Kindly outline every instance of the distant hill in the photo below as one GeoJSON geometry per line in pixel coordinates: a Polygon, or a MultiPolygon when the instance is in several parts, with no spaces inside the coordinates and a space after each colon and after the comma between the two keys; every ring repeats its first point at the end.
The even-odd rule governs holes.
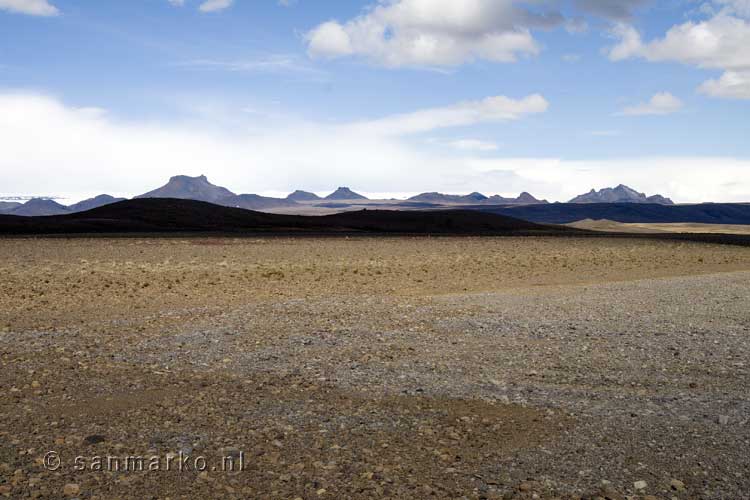
{"type": "Polygon", "coordinates": [[[210,183],[205,175],[194,177],[179,175],[171,178],[167,184],[157,189],[135,197],[136,199],[145,198],[167,198],[186,199],[216,203],[236,195],[224,187],[217,186],[210,183]]]}
{"type": "Polygon", "coordinates": [[[423,193],[408,199],[409,202],[425,203],[441,205],[471,205],[476,204],[499,205],[531,204],[548,203],[546,200],[538,200],[530,194],[525,192],[521,194],[518,198],[507,198],[497,195],[488,197],[480,193],[475,192],[468,195],[452,195],[434,192],[429,193],[423,193]]]}
{"type": "Polygon", "coordinates": [[[182,199],[207,202],[228,207],[240,208],[250,210],[261,210],[298,205],[292,200],[266,197],[254,194],[247,194],[237,195],[226,188],[212,184],[206,176],[192,177],[181,175],[172,177],[166,185],[155,190],[136,197],[135,199],[156,198],[163,198],[182,199]]]}
{"type": "Polygon", "coordinates": [[[5,213],[15,209],[21,206],[22,204],[18,202],[8,202],[0,201],[0,213],[5,213]]]}
{"type": "Polygon", "coordinates": [[[498,195],[494,195],[483,202],[484,204],[493,205],[523,205],[546,204],[550,203],[546,200],[540,200],[536,198],[528,192],[523,192],[516,198],[505,198],[498,195]]]}
{"type": "Polygon", "coordinates": [[[316,201],[322,200],[323,199],[314,193],[309,192],[300,190],[297,190],[292,193],[285,198],[295,202],[316,201]]]}
{"type": "Polygon", "coordinates": [[[347,187],[340,187],[335,191],[324,198],[327,200],[367,200],[368,198],[353,191],[347,187]]]}
{"type": "Polygon", "coordinates": [[[480,193],[476,192],[466,195],[453,195],[434,192],[430,192],[428,193],[423,193],[409,198],[408,201],[415,202],[437,204],[472,204],[482,202],[488,199],[488,197],[480,193]]]}
{"type": "Polygon", "coordinates": [[[79,212],[84,211],[125,200],[125,198],[116,198],[106,194],[103,194],[77,203],[69,206],[68,209],[72,212],[79,212]]]}
{"type": "Polygon", "coordinates": [[[394,211],[366,210],[313,217],[270,214],[216,205],[198,201],[179,199],[135,199],[104,206],[88,211],[50,217],[23,217],[0,215],[0,234],[74,234],[105,233],[185,233],[198,232],[231,233],[338,234],[358,233],[367,234],[438,234],[491,235],[531,235],[580,234],[579,230],[565,227],[540,225],[497,214],[457,210],[427,211],[394,211]]]}
{"type": "Polygon", "coordinates": [[[58,203],[53,200],[37,198],[34,198],[7,213],[11,215],[22,216],[43,216],[58,215],[70,213],[70,210],[65,206],[58,203]]]}
{"type": "Polygon", "coordinates": [[[299,205],[292,200],[267,197],[254,194],[243,194],[241,195],[233,195],[227,198],[218,200],[217,204],[224,206],[252,210],[262,210],[283,207],[293,207],[299,205]]]}
{"type": "Polygon", "coordinates": [[[569,202],[571,203],[628,203],[674,205],[673,201],[660,195],[647,196],[627,186],[621,184],[614,188],[605,188],[598,191],[593,189],[588,193],[576,197],[569,202]]]}
{"type": "Polygon", "coordinates": [[[628,203],[576,204],[553,203],[555,204],[494,207],[478,205],[471,208],[509,216],[540,223],[557,224],[568,224],[586,219],[599,220],[608,220],[625,223],[692,223],[715,224],[734,224],[745,225],[750,224],[750,204],[723,204],[669,205],[628,203]]]}

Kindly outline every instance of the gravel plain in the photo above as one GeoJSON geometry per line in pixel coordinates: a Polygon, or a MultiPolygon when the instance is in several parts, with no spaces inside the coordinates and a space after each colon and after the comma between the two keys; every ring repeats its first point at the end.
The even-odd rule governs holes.
{"type": "Polygon", "coordinates": [[[750,499],[750,249],[694,243],[619,239],[490,238],[44,239],[0,239],[0,495],[12,498],[533,498],[750,499]],[[74,458],[164,456],[207,456],[207,471],[73,470],[74,458]],[[212,468],[225,456],[242,457],[245,470],[229,472],[212,468]],[[44,467],[48,451],[59,453],[60,469],[44,467]]]}

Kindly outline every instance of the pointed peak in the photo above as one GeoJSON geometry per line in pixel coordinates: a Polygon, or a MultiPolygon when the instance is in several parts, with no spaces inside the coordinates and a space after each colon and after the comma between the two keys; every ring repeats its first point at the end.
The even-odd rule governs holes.
{"type": "Polygon", "coordinates": [[[354,200],[359,199],[364,200],[368,198],[353,191],[348,187],[342,186],[332,193],[325,198],[331,200],[354,200]]]}

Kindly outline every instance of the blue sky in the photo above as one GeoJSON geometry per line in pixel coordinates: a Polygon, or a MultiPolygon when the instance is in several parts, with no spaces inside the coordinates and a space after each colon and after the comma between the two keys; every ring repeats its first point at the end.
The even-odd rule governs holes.
{"type": "Polygon", "coordinates": [[[369,194],[402,195],[432,190],[510,195],[525,190],[552,200],[564,200],[581,192],[622,182],[649,193],[659,192],[681,201],[750,201],[750,0],[528,0],[372,0],[368,1],[186,0],[73,1],[69,0],[0,0],[0,133],[6,143],[0,150],[0,195],[58,195],[74,200],[102,192],[130,196],[149,190],[175,174],[204,174],[237,192],[279,194],[299,188],[322,192],[346,184],[369,194]]]}

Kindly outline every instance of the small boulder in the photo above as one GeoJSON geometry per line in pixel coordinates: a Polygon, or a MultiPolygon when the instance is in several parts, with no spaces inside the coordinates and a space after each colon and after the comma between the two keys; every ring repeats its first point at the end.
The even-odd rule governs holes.
{"type": "Polygon", "coordinates": [[[77,496],[80,492],[80,486],[77,484],[73,483],[69,483],[64,486],[63,491],[64,495],[70,497],[77,496]]]}
{"type": "Polygon", "coordinates": [[[634,488],[637,490],[644,490],[646,489],[648,485],[646,481],[641,481],[636,481],[634,484],[634,488]]]}

